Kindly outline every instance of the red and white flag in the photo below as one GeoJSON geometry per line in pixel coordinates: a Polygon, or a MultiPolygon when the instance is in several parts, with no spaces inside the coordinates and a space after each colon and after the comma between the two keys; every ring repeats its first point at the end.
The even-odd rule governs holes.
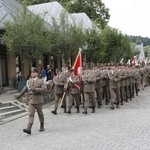
{"type": "Polygon", "coordinates": [[[133,66],[137,66],[138,65],[137,60],[137,55],[133,57],[132,62],[133,66]]]}
{"type": "Polygon", "coordinates": [[[79,48],[79,51],[74,64],[74,66],[73,64],[74,74],[80,76],[78,77],[82,76],[82,53],[81,55],[82,50],[83,49],[79,48]]]}
{"type": "MultiPolygon", "coordinates": [[[[82,73],[82,53],[81,55],[82,50],[83,49],[79,48],[79,51],[74,64],[72,69],[74,69],[74,74],[78,76],[79,78],[80,79],[81,79],[82,73]]],[[[79,90],[80,88],[80,83],[78,84],[74,84],[79,90]]]]}

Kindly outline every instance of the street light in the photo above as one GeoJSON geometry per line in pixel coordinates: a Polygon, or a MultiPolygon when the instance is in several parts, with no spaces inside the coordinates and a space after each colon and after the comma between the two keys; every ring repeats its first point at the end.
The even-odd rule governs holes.
{"type": "Polygon", "coordinates": [[[87,53],[88,43],[86,41],[84,45],[83,44],[83,49],[85,52],[85,67],[87,64],[87,53]]]}

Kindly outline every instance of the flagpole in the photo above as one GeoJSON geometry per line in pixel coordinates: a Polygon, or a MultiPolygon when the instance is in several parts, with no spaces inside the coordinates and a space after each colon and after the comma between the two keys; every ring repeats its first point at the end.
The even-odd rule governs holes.
{"type": "MultiPolygon", "coordinates": [[[[79,47],[79,51],[74,64],[73,67],[74,70],[74,67],[77,61],[78,56],[82,51],[81,47],[80,49],[79,47]]],[[[81,58],[80,57],[80,59],[81,59],[81,58]]]]}

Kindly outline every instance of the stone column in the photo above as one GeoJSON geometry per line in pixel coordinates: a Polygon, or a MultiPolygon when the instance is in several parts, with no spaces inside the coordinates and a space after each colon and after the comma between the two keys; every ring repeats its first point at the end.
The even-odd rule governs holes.
{"type": "Polygon", "coordinates": [[[16,78],[16,64],[15,57],[15,53],[10,53],[12,54],[7,54],[8,69],[8,78],[9,86],[11,87],[15,86],[12,84],[15,82],[13,82],[16,78]]]}

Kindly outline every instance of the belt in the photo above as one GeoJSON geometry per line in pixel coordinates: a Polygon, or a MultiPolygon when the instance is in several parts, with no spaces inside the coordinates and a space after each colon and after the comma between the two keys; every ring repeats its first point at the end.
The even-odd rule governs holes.
{"type": "Polygon", "coordinates": [[[55,85],[55,87],[63,87],[63,84],[62,86],[60,85],[55,85]]]}
{"type": "Polygon", "coordinates": [[[29,93],[29,95],[38,96],[43,95],[39,93],[40,94],[29,93]]]}

